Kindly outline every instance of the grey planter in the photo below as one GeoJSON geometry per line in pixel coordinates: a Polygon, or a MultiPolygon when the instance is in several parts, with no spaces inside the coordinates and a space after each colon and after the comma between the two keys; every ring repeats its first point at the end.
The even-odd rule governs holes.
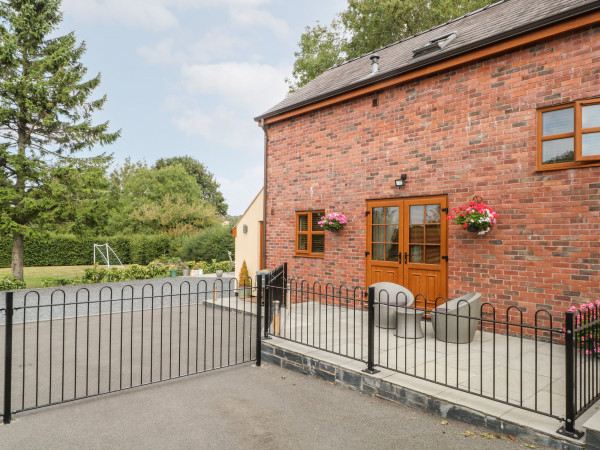
{"type": "Polygon", "coordinates": [[[451,343],[467,343],[472,341],[481,319],[481,294],[473,292],[449,301],[435,308],[430,315],[435,334],[436,339],[451,343]]]}

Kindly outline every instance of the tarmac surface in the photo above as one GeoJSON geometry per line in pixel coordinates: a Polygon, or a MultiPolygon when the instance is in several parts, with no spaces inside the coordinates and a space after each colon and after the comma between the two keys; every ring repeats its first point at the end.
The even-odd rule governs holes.
{"type": "Polygon", "coordinates": [[[486,430],[453,421],[446,421],[439,417],[384,400],[357,393],[312,377],[305,376],[266,364],[259,368],[249,363],[185,378],[17,414],[10,425],[0,426],[0,447],[5,448],[45,448],[49,449],[90,448],[207,448],[274,449],[283,448],[306,449],[334,448],[429,449],[495,449],[542,448],[505,436],[494,435],[486,430]]]}

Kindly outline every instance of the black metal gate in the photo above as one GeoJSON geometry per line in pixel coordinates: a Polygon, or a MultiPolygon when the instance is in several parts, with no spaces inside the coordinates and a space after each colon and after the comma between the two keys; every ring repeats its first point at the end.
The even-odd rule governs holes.
{"type": "Polygon", "coordinates": [[[53,290],[48,289],[8,292],[0,296],[0,341],[5,337],[0,349],[3,353],[4,367],[0,381],[3,386],[3,423],[9,423],[14,413],[95,396],[223,368],[256,360],[260,342],[257,338],[261,334],[260,303],[254,303],[245,295],[247,289],[240,289],[235,279],[228,280],[216,279],[215,283],[203,279],[193,285],[187,281],[179,284],[161,281],[104,286],[92,285],[88,288],[69,287],[53,290]]]}

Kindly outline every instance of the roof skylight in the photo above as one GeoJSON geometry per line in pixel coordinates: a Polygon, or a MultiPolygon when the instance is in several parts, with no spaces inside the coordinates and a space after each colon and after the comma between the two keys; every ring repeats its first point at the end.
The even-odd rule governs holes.
{"type": "Polygon", "coordinates": [[[415,58],[437,51],[444,49],[448,45],[459,35],[456,31],[439,37],[432,40],[426,45],[420,48],[413,50],[413,58],[415,58]]]}

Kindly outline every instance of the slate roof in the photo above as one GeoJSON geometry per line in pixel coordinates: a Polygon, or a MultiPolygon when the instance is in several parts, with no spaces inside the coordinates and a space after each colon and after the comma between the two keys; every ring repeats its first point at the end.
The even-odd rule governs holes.
{"type": "Polygon", "coordinates": [[[257,121],[271,117],[386,79],[479,48],[596,10],[600,10],[600,0],[503,0],[496,3],[373,52],[333,67],[295,92],[289,95],[282,101],[257,117],[257,121]],[[431,40],[453,32],[458,32],[456,39],[443,49],[413,59],[413,50],[427,45],[431,40]],[[380,56],[378,73],[372,74],[370,56],[375,52],[380,56]]]}

